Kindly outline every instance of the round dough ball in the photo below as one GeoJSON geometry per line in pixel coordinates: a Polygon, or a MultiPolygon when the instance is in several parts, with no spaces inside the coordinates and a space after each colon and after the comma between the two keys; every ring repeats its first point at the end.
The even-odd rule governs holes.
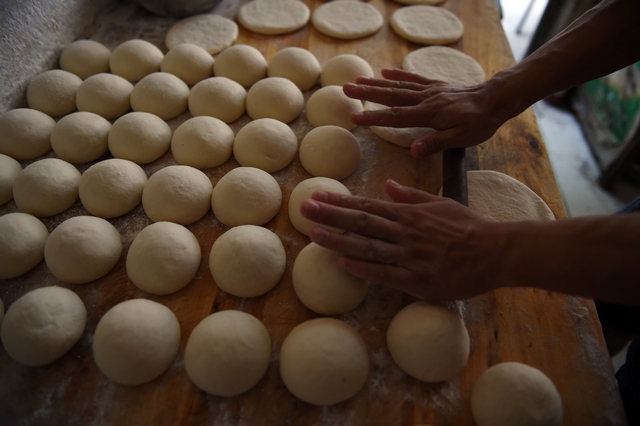
{"type": "Polygon", "coordinates": [[[245,111],[245,103],[247,95],[246,91],[241,85],[234,81],[225,77],[212,77],[198,83],[192,88],[188,97],[188,104],[190,113],[194,116],[209,116],[217,118],[226,123],[230,123],[241,117],[245,111]]]}
{"type": "Polygon", "coordinates": [[[367,348],[361,336],[345,322],[331,318],[318,318],[298,324],[285,339],[280,350],[280,372],[285,385],[294,396],[308,403],[316,405],[332,405],[346,400],[354,396],[365,384],[369,368],[367,348]]]}
{"type": "Polygon", "coordinates": [[[302,140],[299,153],[300,161],[307,172],[314,176],[322,176],[338,180],[342,180],[353,173],[357,169],[360,162],[361,154],[360,142],[350,131],[338,126],[329,125],[313,128],[302,140]]]}
{"type": "Polygon", "coordinates": [[[341,255],[337,251],[330,250],[312,242],[301,250],[295,261],[292,273],[293,286],[297,296],[307,308],[321,315],[339,315],[355,309],[364,299],[368,290],[367,282],[348,273],[338,266],[338,260],[341,255]]]}
{"type": "Polygon", "coordinates": [[[209,265],[214,281],[221,290],[238,297],[256,297],[264,294],[276,286],[283,275],[286,267],[286,254],[282,243],[276,234],[265,228],[253,225],[243,225],[228,230],[215,241],[210,252],[209,265]]]}
{"type": "Polygon", "coordinates": [[[201,259],[201,250],[197,238],[184,226],[170,222],[157,222],[146,227],[136,236],[128,252],[126,262],[126,268],[128,276],[135,285],[146,292],[159,295],[164,295],[176,292],[183,288],[193,280],[199,267],[201,259]]]}
{"type": "Polygon", "coordinates": [[[146,215],[155,222],[167,221],[185,225],[193,223],[202,218],[207,212],[211,203],[212,189],[211,181],[201,170],[188,166],[176,165],[166,167],[153,174],[144,186],[142,197],[142,202],[146,215]]]}
{"type": "Polygon", "coordinates": [[[245,88],[251,87],[252,85],[266,76],[267,68],[267,61],[259,50],[249,45],[235,45],[227,48],[217,55],[213,67],[214,74],[219,77],[226,77],[240,84],[245,88]]]}
{"type": "Polygon", "coordinates": [[[62,70],[48,70],[34,77],[30,82],[27,89],[27,101],[30,108],[40,111],[50,116],[55,117],[65,115],[72,112],[76,109],[76,93],[83,80],[72,73],[62,70]]]}
{"type": "Polygon", "coordinates": [[[86,111],[95,113],[108,120],[117,118],[130,111],[130,95],[133,89],[133,85],[122,77],[112,74],[103,73],[94,75],[84,80],[78,89],[76,96],[76,103],[79,111],[86,111]]]}
{"type": "Polygon", "coordinates": [[[380,12],[371,4],[358,1],[335,1],[323,4],[315,9],[311,19],[314,27],[321,33],[334,38],[351,40],[360,38],[376,33],[382,26],[383,22],[383,18],[380,12]]]}
{"type": "Polygon", "coordinates": [[[243,166],[259,168],[270,173],[283,169],[291,163],[298,149],[298,142],[295,133],[286,123],[270,118],[262,118],[250,122],[240,129],[233,142],[233,154],[238,163],[243,166]]]}
{"type": "Polygon", "coordinates": [[[170,28],[165,37],[165,44],[170,50],[178,45],[185,43],[189,43],[197,45],[203,48],[209,53],[213,55],[221,51],[232,44],[238,38],[238,25],[232,20],[217,14],[202,14],[183,19],[170,28]]]}
{"type": "Polygon", "coordinates": [[[322,86],[336,85],[341,86],[349,82],[355,82],[356,78],[360,76],[370,77],[374,77],[373,70],[367,61],[357,55],[351,54],[341,54],[331,58],[330,60],[326,62],[322,69],[320,77],[320,82],[322,86]]]}
{"type": "Polygon", "coordinates": [[[0,153],[0,205],[7,203],[13,198],[13,183],[17,174],[23,169],[19,162],[8,156],[0,153]]]}
{"type": "Polygon", "coordinates": [[[96,74],[109,72],[109,60],[112,52],[105,46],[97,41],[89,40],[77,40],[64,47],[59,58],[60,68],[76,75],[82,79],[85,79],[96,74]]]}
{"type": "Polygon", "coordinates": [[[414,302],[401,310],[392,320],[387,331],[387,346],[394,361],[404,372],[421,381],[433,383],[445,381],[451,379],[463,368],[467,361],[470,349],[469,335],[462,319],[457,315],[442,307],[428,304],[424,302],[414,302]]]}
{"type": "Polygon", "coordinates": [[[44,255],[46,263],[50,271],[61,281],[74,284],[83,284],[99,279],[111,271],[121,257],[123,247],[119,231],[111,224],[103,219],[91,216],[77,216],[66,220],[54,229],[45,244],[44,255]]]}
{"type": "Polygon", "coordinates": [[[294,83],[287,79],[279,77],[269,77],[258,82],[251,87],[247,93],[246,104],[247,112],[250,117],[255,120],[261,118],[272,118],[287,123],[291,122],[299,116],[304,106],[304,97],[302,93],[294,83]]]}
{"type": "Polygon", "coordinates": [[[55,153],[63,160],[73,163],[87,163],[96,160],[106,153],[108,149],[108,135],[111,128],[111,123],[99,115],[89,112],[77,112],[66,116],[59,120],[54,127],[51,134],[51,145],[55,153]]]}
{"type": "Polygon", "coordinates": [[[160,71],[172,74],[178,77],[188,85],[192,86],[205,79],[210,78],[213,74],[214,57],[201,47],[190,43],[184,43],[174,47],[167,52],[160,64],[160,71]]]}
{"type": "Polygon", "coordinates": [[[144,77],[134,86],[130,98],[131,106],[134,111],[139,111],[151,113],[156,115],[164,120],[169,120],[178,116],[184,112],[187,108],[189,91],[187,84],[177,77],[172,74],[161,72],[155,72],[144,77]]]}
{"type": "Polygon", "coordinates": [[[18,173],[14,181],[13,192],[14,200],[21,211],[40,217],[46,217],[55,215],[63,212],[72,206],[78,198],[78,187],[81,174],[74,166],[62,160],[54,158],[46,158],[30,164],[18,173]]]}
{"type": "Polygon", "coordinates": [[[438,6],[422,5],[400,7],[392,14],[389,22],[394,31],[401,37],[411,42],[432,45],[443,45],[452,43],[460,39],[463,33],[463,25],[459,18],[447,9],[438,6]]]}
{"type": "Polygon", "coordinates": [[[161,50],[154,45],[147,41],[139,39],[134,39],[123,42],[114,49],[111,55],[109,62],[110,69],[113,74],[120,76],[132,83],[137,82],[147,75],[156,72],[160,70],[160,64],[164,56],[161,50]]]}
{"type": "Polygon", "coordinates": [[[167,152],[171,145],[172,131],[166,122],[154,114],[143,112],[132,112],[121,117],[113,124],[108,136],[108,144],[109,150],[114,157],[129,160],[141,165],[154,161],[167,152]]]}
{"type": "Polygon", "coordinates": [[[174,158],[179,164],[186,165],[200,169],[206,169],[216,167],[226,162],[232,154],[235,135],[230,127],[221,120],[213,117],[199,116],[190,119],[181,124],[174,132],[171,143],[171,150],[174,158]]]}
{"type": "Polygon", "coordinates": [[[47,115],[39,111],[26,108],[13,109],[1,115],[0,116],[0,128],[3,130],[0,133],[0,154],[5,154],[17,160],[31,160],[47,153],[51,148],[50,137],[52,130],[56,123],[54,119],[47,115]]]}
{"type": "Polygon", "coordinates": [[[300,211],[300,207],[303,201],[310,199],[313,193],[317,191],[327,191],[347,195],[351,195],[350,191],[340,182],[331,178],[321,177],[314,177],[298,183],[291,193],[288,208],[289,218],[294,227],[300,232],[308,236],[310,232],[316,225],[329,230],[344,232],[335,228],[319,224],[303,217],[300,211]]]}
{"type": "Polygon", "coordinates": [[[253,0],[243,6],[238,10],[237,17],[239,23],[249,30],[260,34],[275,35],[289,33],[304,27],[308,21],[310,16],[310,11],[308,6],[302,2],[297,0],[253,0]]]}
{"type": "Polygon", "coordinates": [[[294,83],[302,91],[307,90],[315,86],[318,81],[321,70],[320,64],[315,56],[309,50],[297,47],[287,47],[277,52],[269,61],[268,66],[267,73],[269,77],[280,77],[288,79],[294,83]]]}
{"type": "Polygon", "coordinates": [[[536,426],[540,425],[559,426],[563,424],[563,413],[561,397],[552,381],[540,371],[527,365],[516,362],[505,362],[490,367],[480,376],[474,386],[471,396],[471,407],[474,420],[478,426],[507,426],[511,425],[526,426],[536,426]]]}
{"type": "Polygon", "coordinates": [[[273,218],[279,212],[282,202],[282,192],[276,180],[269,174],[263,170],[251,167],[239,167],[230,171],[218,181],[213,190],[211,201],[213,213],[220,222],[230,227],[242,225],[263,225],[273,218]]]}
{"type": "Polygon", "coordinates": [[[84,332],[87,316],[85,305],[75,293],[67,289],[60,287],[51,286],[37,289],[29,292],[14,302],[9,308],[2,322],[1,332],[2,338],[2,345],[9,356],[21,364],[34,367],[47,365],[58,359],[68,352],[78,341],[84,332]]]}
{"type": "Polygon", "coordinates": [[[79,197],[86,210],[93,215],[104,218],[114,218],[130,212],[141,202],[143,189],[147,181],[147,175],[141,167],[133,162],[121,159],[109,159],[95,164],[87,169],[82,175],[79,184],[79,197]]]}
{"type": "Polygon", "coordinates": [[[341,86],[325,86],[318,90],[308,99],[306,107],[306,115],[310,124],[314,127],[329,125],[336,125],[349,130],[355,129],[357,125],[350,121],[350,113],[363,111],[363,105],[361,101],[347,97],[344,93],[341,86]]]}
{"type": "Polygon", "coordinates": [[[271,360],[271,340],[267,330],[260,320],[249,314],[238,311],[218,311],[203,319],[193,330],[187,342],[184,358],[186,372],[193,383],[202,390],[208,393],[223,397],[235,396],[247,391],[256,385],[265,374],[271,360]]]}
{"type": "Polygon", "coordinates": [[[481,65],[472,57],[452,48],[444,46],[430,46],[415,50],[409,53],[404,59],[402,67],[406,70],[433,80],[439,80],[454,84],[465,86],[471,86],[479,84],[483,82],[485,78],[485,74],[481,65]]]}
{"type": "Polygon", "coordinates": [[[45,225],[35,217],[25,213],[8,213],[0,217],[0,279],[7,279],[19,276],[29,271],[41,262],[44,257],[44,249],[49,233],[45,225]]]}
{"type": "MultiPolygon", "coordinates": [[[[410,148],[413,142],[419,137],[427,133],[435,132],[434,128],[418,127],[396,128],[392,127],[374,126],[369,126],[373,133],[388,142],[404,148],[410,148]]],[[[364,104],[364,110],[369,111],[375,111],[389,108],[388,106],[367,101],[364,104]]]]}
{"type": "Polygon", "coordinates": [[[162,304],[147,299],[133,299],[117,304],[104,314],[96,327],[93,339],[93,357],[98,367],[110,380],[123,385],[136,385],[148,382],[156,378],[169,368],[176,356],[180,345],[180,325],[174,313],[162,304]]]}

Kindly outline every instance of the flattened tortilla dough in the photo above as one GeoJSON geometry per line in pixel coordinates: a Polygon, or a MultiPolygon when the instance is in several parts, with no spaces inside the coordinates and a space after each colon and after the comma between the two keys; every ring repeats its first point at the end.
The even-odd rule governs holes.
{"type": "Polygon", "coordinates": [[[382,15],[375,7],[368,3],[346,0],[329,2],[322,5],[315,10],[311,18],[313,26],[320,32],[328,36],[340,39],[358,39],[375,33],[382,27],[383,21],[382,15]]]}
{"type": "Polygon", "coordinates": [[[414,5],[400,8],[393,13],[390,19],[390,25],[397,34],[403,38],[412,42],[431,45],[440,45],[449,44],[454,42],[461,38],[464,30],[463,25],[459,18],[451,12],[441,7],[425,5],[414,5]]]}
{"type": "Polygon", "coordinates": [[[211,14],[201,14],[184,19],[175,24],[167,33],[165,39],[166,46],[170,49],[182,43],[189,43],[197,45],[205,49],[211,54],[217,53],[229,46],[238,38],[238,27],[235,22],[223,16],[211,14]]]}
{"type": "Polygon", "coordinates": [[[485,80],[485,74],[481,65],[472,57],[464,53],[452,48],[441,46],[430,46],[418,49],[406,55],[403,63],[402,68],[408,71],[425,77],[434,80],[444,81],[453,84],[465,86],[471,86],[479,84],[485,80]]]}
{"type": "Polygon", "coordinates": [[[249,30],[261,34],[272,35],[283,34],[295,31],[305,26],[310,18],[310,11],[307,5],[298,0],[254,0],[241,7],[237,14],[237,19],[240,24],[249,30]]]}

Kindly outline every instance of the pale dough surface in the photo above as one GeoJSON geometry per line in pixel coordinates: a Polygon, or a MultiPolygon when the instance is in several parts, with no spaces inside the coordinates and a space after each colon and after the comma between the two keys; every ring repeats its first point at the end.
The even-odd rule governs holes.
{"type": "Polygon", "coordinates": [[[380,12],[371,4],[358,1],[344,0],[346,1],[336,1],[324,3],[313,11],[311,20],[314,27],[320,32],[328,36],[340,39],[357,39],[376,33],[382,26],[383,22],[383,18],[380,12]]]}
{"type": "Polygon", "coordinates": [[[50,136],[56,121],[49,116],[39,111],[27,108],[18,108],[0,115],[0,128],[2,128],[2,132],[0,132],[0,154],[5,154],[17,160],[30,160],[45,154],[51,149],[50,136]]]}
{"type": "Polygon", "coordinates": [[[299,116],[304,107],[304,96],[298,87],[291,81],[287,79],[279,77],[269,77],[259,81],[252,86],[247,93],[246,104],[247,113],[254,120],[261,118],[272,118],[287,123],[291,122],[299,116]]]}
{"type": "Polygon", "coordinates": [[[134,87],[130,82],[123,78],[114,74],[104,73],[100,73],[89,77],[81,83],[76,94],[76,102],[78,111],[86,111],[95,113],[109,120],[117,118],[127,113],[130,109],[130,96],[134,87]]]}
{"type": "Polygon", "coordinates": [[[232,154],[235,135],[232,129],[220,119],[207,116],[200,116],[191,118],[183,123],[174,131],[171,142],[171,149],[174,159],[180,164],[202,169],[206,169],[216,167],[226,162],[232,154]]]}
{"type": "Polygon", "coordinates": [[[475,59],[468,55],[453,48],[442,46],[430,46],[415,50],[406,55],[402,65],[403,69],[428,78],[434,80],[439,80],[458,85],[467,86],[472,86],[483,82],[485,78],[485,74],[483,68],[475,59]]]}
{"type": "Polygon", "coordinates": [[[82,79],[85,79],[96,74],[109,72],[109,60],[112,52],[105,46],[97,41],[89,40],[77,40],[64,47],[59,58],[60,68],[76,75],[82,79]]]}
{"type": "Polygon", "coordinates": [[[238,38],[238,25],[233,21],[220,15],[210,14],[202,14],[189,17],[180,21],[170,28],[165,37],[165,44],[170,49],[182,43],[189,43],[197,45],[203,48],[211,54],[216,54],[232,44],[238,38]]]}
{"type": "Polygon", "coordinates": [[[4,154],[0,154],[0,205],[5,204],[13,198],[13,183],[17,175],[22,169],[22,167],[18,161],[4,154]]]}
{"type": "Polygon", "coordinates": [[[130,98],[131,106],[134,111],[139,111],[151,113],[156,115],[164,120],[169,120],[178,116],[187,109],[188,103],[189,88],[186,83],[172,74],[163,72],[154,72],[142,78],[134,87],[131,93],[130,98]]]}
{"type": "Polygon", "coordinates": [[[114,122],[108,136],[108,144],[109,150],[114,157],[129,160],[141,165],[149,163],[161,157],[170,147],[172,135],[171,129],[167,123],[156,115],[145,112],[131,112],[121,117],[114,122]]]}
{"type": "Polygon", "coordinates": [[[363,105],[361,101],[347,97],[340,86],[331,85],[319,89],[311,95],[306,104],[306,115],[309,122],[313,127],[317,127],[327,125],[336,125],[344,128],[348,130],[353,130],[358,126],[349,119],[351,113],[363,111],[363,105]]]}
{"type": "Polygon", "coordinates": [[[412,42],[430,45],[441,45],[453,43],[462,37],[463,31],[463,25],[459,18],[448,10],[438,6],[422,5],[415,5],[399,8],[393,13],[390,19],[390,24],[394,31],[403,38],[412,42]]]}
{"type": "MultiPolygon", "coordinates": [[[[378,126],[370,126],[371,131],[381,138],[391,143],[404,148],[410,148],[411,144],[419,137],[427,133],[434,132],[435,129],[423,127],[416,127],[398,128],[378,126]]],[[[364,104],[364,111],[374,111],[388,108],[387,106],[367,101],[364,104]]]]}
{"type": "Polygon", "coordinates": [[[44,257],[44,249],[49,233],[45,225],[35,217],[25,213],[10,213],[0,216],[0,279],[5,279],[17,277],[27,272],[32,269],[42,261],[44,257]]]}
{"type": "Polygon", "coordinates": [[[59,120],[53,128],[50,139],[52,148],[59,158],[72,163],[87,163],[98,159],[108,151],[108,134],[111,128],[111,123],[107,120],[99,115],[94,113],[84,111],[80,111],[67,115],[59,120]]]}
{"type": "Polygon", "coordinates": [[[245,111],[247,92],[239,83],[225,77],[211,77],[196,84],[191,90],[188,97],[188,105],[190,113],[194,116],[209,116],[217,118],[226,123],[230,123],[241,117],[245,111]]]}
{"type": "Polygon", "coordinates": [[[270,173],[280,170],[288,166],[294,158],[298,150],[298,141],[295,132],[286,124],[278,120],[270,118],[259,118],[248,123],[239,130],[233,142],[233,151],[234,157],[239,164],[246,167],[255,167],[270,173]]]}
{"type": "Polygon", "coordinates": [[[160,70],[160,64],[164,56],[161,50],[150,42],[140,39],[132,39],[124,42],[117,46],[111,54],[109,62],[110,69],[113,74],[120,76],[132,83],[139,81],[145,76],[160,70]]]}
{"type": "Polygon", "coordinates": [[[338,126],[329,125],[314,128],[305,135],[300,145],[299,156],[301,163],[307,172],[314,176],[321,176],[341,180],[352,174],[359,167],[361,156],[361,148],[358,140],[350,131],[338,126]]]}
{"type": "Polygon", "coordinates": [[[58,70],[54,69],[42,73],[34,77],[30,82],[27,89],[27,101],[30,108],[40,111],[54,117],[62,116],[70,113],[76,109],[76,94],[78,89],[82,82],[81,78],[74,74],[63,70],[58,70]]]}
{"type": "Polygon", "coordinates": [[[302,91],[307,90],[315,86],[318,81],[321,70],[321,65],[313,53],[306,49],[295,47],[287,47],[276,52],[269,61],[267,72],[269,77],[280,77],[290,79],[302,91]]]}
{"type": "Polygon", "coordinates": [[[178,77],[188,85],[192,86],[203,80],[212,76],[213,70],[214,59],[211,54],[201,47],[190,43],[183,43],[174,47],[167,52],[160,64],[160,71],[170,73],[178,77]]]}
{"type": "Polygon", "coordinates": [[[442,4],[446,0],[393,0],[398,3],[408,5],[414,5],[418,4],[429,5],[433,5],[433,6],[442,4]]]}
{"type": "Polygon", "coordinates": [[[245,88],[249,88],[258,81],[265,77],[267,72],[267,62],[262,53],[257,49],[249,45],[242,44],[238,44],[225,49],[217,55],[213,67],[214,74],[218,77],[225,77],[235,81],[245,88]]]}
{"type": "Polygon", "coordinates": [[[275,35],[288,33],[300,29],[306,25],[310,17],[310,11],[308,6],[300,0],[253,0],[240,8],[237,14],[238,22],[243,26],[249,30],[260,34],[275,35]]]}
{"type": "Polygon", "coordinates": [[[341,54],[333,57],[326,62],[322,68],[320,76],[320,82],[322,86],[336,85],[341,86],[349,82],[355,82],[356,78],[360,76],[369,77],[374,77],[374,73],[369,63],[361,57],[354,54],[341,54]]]}

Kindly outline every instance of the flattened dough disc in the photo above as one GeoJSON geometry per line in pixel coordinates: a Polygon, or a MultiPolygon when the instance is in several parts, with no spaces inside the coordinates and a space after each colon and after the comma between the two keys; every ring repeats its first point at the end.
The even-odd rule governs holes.
{"type": "Polygon", "coordinates": [[[240,24],[251,31],[261,34],[274,35],[292,32],[305,26],[310,18],[310,11],[307,5],[298,0],[253,0],[240,8],[237,15],[237,19],[240,24]]]}
{"type": "Polygon", "coordinates": [[[171,49],[179,44],[188,43],[194,44],[203,48],[211,54],[217,53],[229,46],[238,38],[238,27],[235,22],[223,16],[211,14],[202,14],[189,17],[178,22],[172,27],[168,31],[165,38],[165,43],[167,48],[171,49]]]}
{"type": "Polygon", "coordinates": [[[441,46],[431,46],[418,49],[406,55],[403,62],[402,68],[410,72],[435,80],[439,80],[454,84],[465,86],[472,86],[480,83],[485,80],[485,74],[481,65],[472,57],[464,53],[452,48],[441,46]]]}
{"type": "MultiPolygon", "coordinates": [[[[409,148],[414,140],[423,135],[434,131],[434,129],[425,127],[415,127],[399,128],[379,126],[370,126],[371,131],[384,140],[404,148],[409,148]]],[[[387,106],[367,101],[364,105],[364,109],[367,111],[374,111],[388,108],[387,106]]]]}
{"type": "Polygon", "coordinates": [[[334,1],[323,4],[315,10],[311,18],[313,26],[320,32],[328,36],[340,39],[355,39],[364,37],[372,34],[376,32],[382,27],[383,21],[381,13],[371,4],[358,1],[345,0],[343,1],[334,1]]]}
{"type": "Polygon", "coordinates": [[[441,7],[426,5],[414,5],[397,9],[392,15],[390,19],[390,25],[397,34],[403,38],[412,42],[430,45],[443,45],[453,43],[462,37],[463,31],[463,25],[459,18],[451,12],[441,7]]]}

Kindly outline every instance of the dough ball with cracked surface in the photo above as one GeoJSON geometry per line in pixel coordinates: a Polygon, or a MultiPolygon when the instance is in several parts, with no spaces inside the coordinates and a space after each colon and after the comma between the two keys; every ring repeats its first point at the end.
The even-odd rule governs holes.
{"type": "Polygon", "coordinates": [[[247,93],[246,104],[247,113],[254,120],[261,118],[270,118],[278,120],[284,123],[289,123],[298,117],[304,108],[304,96],[298,87],[291,81],[287,79],[279,77],[269,77],[259,81],[252,86],[247,93]]]}
{"type": "Polygon", "coordinates": [[[257,49],[249,45],[238,44],[227,48],[217,55],[213,67],[214,74],[219,77],[226,77],[237,82],[245,88],[249,88],[255,83],[265,77],[267,72],[267,62],[262,53],[257,49]]]}
{"type": "Polygon", "coordinates": [[[63,48],[59,60],[61,69],[72,73],[83,79],[85,79],[96,74],[109,72],[109,60],[112,52],[105,46],[97,41],[83,39],[74,41],[63,48]]]}
{"type": "Polygon", "coordinates": [[[374,73],[369,63],[361,57],[354,54],[340,54],[329,59],[322,68],[320,76],[320,82],[323,87],[331,85],[343,86],[345,84],[350,82],[353,83],[358,76],[374,77],[374,73]]]}
{"type": "Polygon", "coordinates": [[[234,81],[225,77],[212,77],[196,84],[191,90],[188,97],[188,105],[190,113],[194,116],[209,116],[217,118],[226,123],[230,123],[241,117],[245,111],[247,92],[241,85],[234,81]]]}
{"type": "Polygon", "coordinates": [[[47,227],[39,220],[30,214],[15,212],[17,213],[10,213],[0,216],[0,279],[7,279],[19,276],[31,270],[43,260],[45,244],[49,235],[47,227]]]}
{"type": "Polygon", "coordinates": [[[171,150],[174,158],[179,164],[186,165],[200,169],[204,169],[216,167],[226,162],[232,154],[235,135],[232,129],[220,119],[207,116],[192,117],[180,125],[174,132],[171,143],[171,150]]]}
{"type": "Polygon", "coordinates": [[[130,96],[134,86],[128,81],[121,77],[113,74],[101,73],[92,76],[83,81],[78,90],[76,96],[77,110],[82,111],[93,112],[108,120],[115,119],[127,113],[130,109],[130,96]]]}
{"type": "Polygon", "coordinates": [[[17,175],[22,169],[22,167],[18,161],[4,154],[0,154],[0,205],[7,203],[13,198],[13,183],[17,175]]]}
{"type": "Polygon", "coordinates": [[[344,128],[348,130],[353,130],[358,126],[350,121],[350,114],[354,112],[359,112],[363,111],[363,105],[361,101],[347,97],[342,90],[341,86],[330,85],[322,88],[318,90],[308,99],[306,107],[306,115],[309,122],[313,127],[318,127],[328,125],[336,125],[344,128]]]}
{"type": "Polygon", "coordinates": [[[306,134],[301,143],[299,153],[300,161],[307,172],[314,176],[323,176],[338,180],[342,180],[352,174],[359,166],[361,155],[361,150],[359,141],[351,132],[339,126],[329,125],[314,128],[306,134]]]}
{"type": "Polygon", "coordinates": [[[151,43],[145,40],[137,39],[132,39],[124,42],[117,46],[111,54],[109,62],[110,69],[112,73],[121,77],[132,83],[137,82],[147,75],[160,70],[160,64],[164,56],[161,50],[151,43]]]}
{"type": "Polygon", "coordinates": [[[114,122],[108,136],[108,144],[109,150],[114,157],[129,160],[141,165],[149,163],[156,160],[166,153],[170,147],[172,135],[171,129],[166,122],[154,114],[143,112],[132,112],[121,117],[114,122]]]}
{"type": "Polygon", "coordinates": [[[215,61],[211,54],[201,47],[190,43],[183,43],[174,47],[167,52],[160,64],[160,71],[172,74],[178,77],[188,85],[192,86],[205,79],[210,78],[213,74],[213,65],[215,61]]]}
{"type": "Polygon", "coordinates": [[[280,77],[288,79],[294,83],[302,91],[307,90],[315,86],[319,79],[321,70],[321,66],[318,60],[309,50],[297,47],[287,47],[274,54],[269,61],[267,73],[269,77],[280,77]]]}
{"type": "Polygon", "coordinates": [[[81,111],[66,116],[59,120],[54,127],[51,134],[51,144],[54,151],[61,159],[73,163],[87,163],[98,159],[108,151],[108,135],[111,128],[111,123],[99,115],[94,113],[81,111]]]}
{"type": "Polygon", "coordinates": [[[298,142],[295,133],[286,123],[270,118],[261,118],[250,122],[241,128],[235,137],[233,144],[233,153],[236,160],[242,166],[258,168],[270,173],[280,170],[288,166],[293,160],[298,149],[298,142]]]}
{"type": "Polygon", "coordinates": [[[31,160],[45,154],[51,149],[50,136],[56,121],[46,114],[39,111],[27,108],[18,108],[0,115],[0,128],[2,128],[2,132],[0,132],[0,153],[7,155],[17,160],[31,160]]]}
{"type": "Polygon", "coordinates": [[[76,109],[76,94],[83,80],[74,74],[63,70],[58,70],[54,69],[42,73],[34,77],[30,82],[27,89],[27,101],[30,108],[40,111],[52,117],[62,116],[70,113],[76,109]]]}
{"type": "Polygon", "coordinates": [[[169,120],[178,116],[187,109],[188,103],[189,88],[186,83],[172,74],[161,72],[156,72],[143,77],[133,88],[130,98],[131,106],[134,111],[139,111],[151,113],[156,115],[164,120],[169,120]]]}
{"type": "Polygon", "coordinates": [[[319,191],[327,191],[347,195],[351,195],[351,193],[345,185],[334,179],[323,177],[314,177],[298,183],[291,193],[289,200],[288,208],[289,218],[294,227],[300,232],[308,236],[311,231],[316,225],[329,230],[343,232],[335,228],[321,225],[302,216],[300,212],[300,207],[303,202],[311,197],[314,192],[319,191]]]}

